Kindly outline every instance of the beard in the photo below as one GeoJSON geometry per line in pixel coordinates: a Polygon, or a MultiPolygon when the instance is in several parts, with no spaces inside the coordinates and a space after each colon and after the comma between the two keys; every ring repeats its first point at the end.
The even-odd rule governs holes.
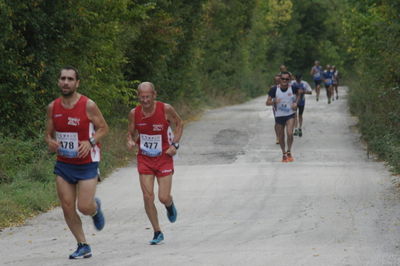
{"type": "Polygon", "coordinates": [[[61,88],[61,93],[63,97],[67,97],[67,98],[72,96],[73,95],[75,91],[73,90],[65,91],[62,89],[61,88]]]}

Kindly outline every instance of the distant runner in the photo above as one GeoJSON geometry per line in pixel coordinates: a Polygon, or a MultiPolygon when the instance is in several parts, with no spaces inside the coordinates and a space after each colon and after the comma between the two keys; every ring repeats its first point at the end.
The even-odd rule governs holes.
{"type": "Polygon", "coordinates": [[[295,126],[294,124],[295,129],[294,136],[297,136],[302,137],[302,132],[303,114],[305,106],[305,94],[312,94],[312,89],[308,83],[308,82],[302,80],[302,75],[300,74],[296,74],[295,77],[295,81],[293,81],[291,85],[297,89],[298,93],[300,96],[300,98],[297,105],[298,115],[296,110],[295,122],[295,126]]]}
{"type": "Polygon", "coordinates": [[[177,211],[171,194],[172,182],[172,178],[174,171],[173,157],[177,152],[179,148],[179,143],[183,130],[183,124],[182,120],[172,106],[162,102],[156,101],[156,92],[153,84],[149,82],[144,82],[138,85],[138,99],[140,104],[129,113],[128,143],[127,143],[129,150],[138,145],[139,150],[137,157],[137,165],[144,202],[145,211],[152,225],[154,232],[153,238],[149,243],[154,246],[164,240],[164,235],[161,230],[159,223],[157,211],[155,204],[154,184],[156,179],[159,187],[158,194],[158,198],[165,207],[167,212],[167,217],[172,224],[177,220],[177,211]],[[170,124],[174,130],[172,132],[170,124]]]}
{"type": "Polygon", "coordinates": [[[329,65],[327,65],[325,71],[324,69],[323,75],[324,83],[326,91],[328,102],[328,104],[330,104],[333,96],[333,73],[331,70],[331,66],[329,65]]]}
{"type": "Polygon", "coordinates": [[[105,219],[101,207],[100,199],[95,198],[96,186],[98,182],[99,172],[100,150],[99,142],[108,132],[108,126],[95,102],[77,92],[80,82],[78,71],[72,67],[65,67],[59,72],[58,85],[61,91],[61,96],[49,104],[47,111],[47,122],[45,139],[50,151],[58,153],[54,171],[56,175],[56,186],[58,195],[67,225],[77,241],[77,250],[68,257],[72,259],[92,257],[91,247],[87,244],[80,217],[76,210],[76,205],[82,214],[91,216],[96,230],[102,230],[105,224],[105,219]]]}
{"type": "Polygon", "coordinates": [[[339,76],[339,72],[334,65],[333,67],[332,65],[333,79],[333,88],[334,90],[332,91],[336,92],[336,99],[337,101],[339,97],[338,92],[339,81],[340,77],[339,76]]]}
{"type": "Polygon", "coordinates": [[[316,101],[318,101],[319,100],[321,84],[322,82],[322,74],[323,70],[321,66],[319,61],[315,61],[314,65],[311,70],[310,73],[311,74],[314,81],[316,93],[316,101]]]}
{"type": "Polygon", "coordinates": [[[290,162],[295,161],[291,153],[291,149],[293,142],[293,135],[294,121],[295,111],[297,107],[297,102],[299,99],[299,95],[297,94],[297,90],[289,85],[290,79],[290,74],[287,72],[283,72],[281,75],[281,81],[280,85],[272,87],[269,92],[266,104],[269,106],[276,106],[275,119],[277,126],[280,146],[282,151],[282,162],[290,162]],[[286,127],[287,141],[287,148],[286,150],[285,137],[285,129],[286,127]]]}

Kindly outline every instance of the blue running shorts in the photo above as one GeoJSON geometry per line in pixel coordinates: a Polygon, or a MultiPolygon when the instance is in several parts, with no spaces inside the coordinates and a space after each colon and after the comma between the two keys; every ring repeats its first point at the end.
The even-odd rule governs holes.
{"type": "Polygon", "coordinates": [[[66,181],[71,184],[77,184],[79,181],[91,179],[99,177],[99,162],[94,162],[86,164],[71,164],[57,161],[54,170],[54,174],[61,177],[66,181]]]}

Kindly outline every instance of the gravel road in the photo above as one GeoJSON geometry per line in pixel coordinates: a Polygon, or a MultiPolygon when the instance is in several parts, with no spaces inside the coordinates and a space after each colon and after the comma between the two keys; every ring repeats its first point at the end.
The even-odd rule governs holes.
{"type": "Polygon", "coordinates": [[[186,125],[176,164],[176,173],[174,177],[173,194],[179,214],[177,222],[171,225],[166,217],[164,208],[157,202],[161,225],[165,235],[165,243],[152,247],[148,243],[153,234],[145,214],[135,165],[117,170],[98,187],[98,195],[102,200],[107,222],[105,230],[96,232],[89,217],[83,217],[88,241],[92,246],[93,258],[71,262],[67,257],[75,248],[75,241],[66,226],[60,207],[29,220],[24,226],[4,229],[0,234],[0,265],[24,266],[29,265],[159,265],[326,265],[400,265],[400,197],[398,181],[383,164],[367,157],[366,151],[355,128],[356,121],[348,112],[345,88],[340,88],[341,98],[328,106],[324,97],[317,103],[314,95],[308,96],[304,115],[303,138],[296,137],[293,147],[294,163],[281,163],[280,147],[276,145],[273,129],[274,121],[270,107],[265,106],[265,97],[261,97],[242,104],[208,111],[199,120],[186,125]]]}

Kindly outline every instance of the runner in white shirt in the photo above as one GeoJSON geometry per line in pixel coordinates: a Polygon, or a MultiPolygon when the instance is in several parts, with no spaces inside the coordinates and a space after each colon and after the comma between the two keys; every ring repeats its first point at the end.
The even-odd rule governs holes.
{"type": "Polygon", "coordinates": [[[279,143],[283,154],[282,158],[282,162],[290,162],[294,161],[291,153],[291,149],[293,142],[293,135],[294,121],[295,111],[297,108],[297,102],[299,99],[296,88],[292,88],[289,84],[290,80],[290,74],[287,72],[283,72],[281,75],[281,81],[280,85],[272,87],[269,92],[267,100],[266,105],[271,106],[273,105],[276,106],[275,117],[275,121],[277,125],[278,132],[279,138],[279,143]],[[287,141],[287,148],[286,150],[285,135],[285,129],[286,127],[287,141]]]}

